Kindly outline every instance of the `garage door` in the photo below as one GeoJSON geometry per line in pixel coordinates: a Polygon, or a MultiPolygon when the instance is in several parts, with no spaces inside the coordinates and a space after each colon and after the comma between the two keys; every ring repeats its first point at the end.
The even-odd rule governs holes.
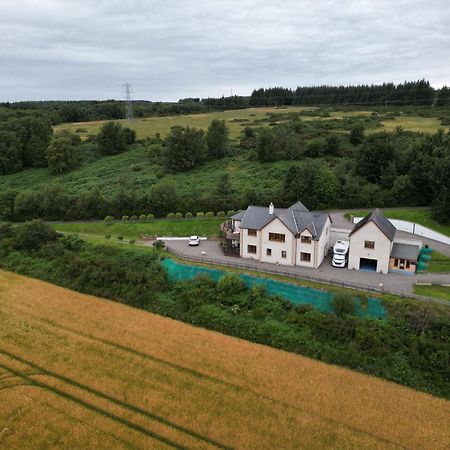
{"type": "Polygon", "coordinates": [[[365,258],[360,258],[360,261],[359,270],[372,272],[376,272],[377,270],[377,260],[365,258]]]}

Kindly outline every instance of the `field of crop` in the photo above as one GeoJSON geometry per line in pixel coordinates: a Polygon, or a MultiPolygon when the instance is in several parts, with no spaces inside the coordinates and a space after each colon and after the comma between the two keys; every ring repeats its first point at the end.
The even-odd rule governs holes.
{"type": "Polygon", "coordinates": [[[7,448],[201,448],[374,448],[445,449],[449,441],[450,417],[449,402],[371,377],[197,328],[115,303],[66,290],[46,283],[0,271],[0,399],[0,448],[7,448]]]}
{"type": "Polygon", "coordinates": [[[121,236],[127,239],[139,239],[141,235],[154,236],[183,236],[198,235],[207,237],[220,234],[220,224],[226,220],[225,218],[217,218],[209,219],[203,218],[201,219],[163,220],[147,223],[135,223],[129,222],[125,223],[117,222],[111,223],[99,222],[59,223],[53,225],[57,231],[80,234],[95,235],[101,237],[109,235],[113,238],[121,236]]]}

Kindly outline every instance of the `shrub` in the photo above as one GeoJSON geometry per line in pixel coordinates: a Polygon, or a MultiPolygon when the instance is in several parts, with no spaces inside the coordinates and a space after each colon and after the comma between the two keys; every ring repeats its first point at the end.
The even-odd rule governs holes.
{"type": "Polygon", "coordinates": [[[205,216],[204,212],[198,212],[195,214],[197,215],[195,216],[200,218],[205,216]]]}
{"type": "Polygon", "coordinates": [[[179,219],[183,218],[183,214],[179,212],[178,211],[175,215],[176,220],[177,219],[179,219]]]}
{"type": "Polygon", "coordinates": [[[37,249],[48,242],[56,241],[58,235],[54,229],[41,220],[34,220],[18,226],[15,232],[12,243],[13,248],[20,250],[32,250],[37,249]]]}
{"type": "Polygon", "coordinates": [[[117,239],[121,241],[124,239],[122,235],[119,235],[118,237],[117,235],[117,239]]]}
{"type": "Polygon", "coordinates": [[[149,221],[153,221],[155,218],[156,217],[152,214],[150,212],[147,216],[147,220],[149,221]]]}
{"type": "Polygon", "coordinates": [[[165,245],[164,241],[160,240],[156,240],[153,245],[153,246],[156,250],[160,250],[164,248],[165,246],[165,245]]]}
{"type": "Polygon", "coordinates": [[[185,218],[192,218],[193,216],[194,215],[190,212],[188,212],[185,214],[185,218]]]}
{"type": "Polygon", "coordinates": [[[337,316],[342,316],[352,314],[355,312],[355,304],[353,298],[345,294],[336,294],[333,299],[333,307],[334,311],[337,316]]]}
{"type": "Polygon", "coordinates": [[[108,223],[109,222],[111,222],[115,219],[111,216],[109,215],[105,217],[104,220],[104,221],[108,223]]]}
{"type": "Polygon", "coordinates": [[[138,216],[134,215],[133,214],[130,218],[131,221],[137,221],[138,220],[138,216]]]}
{"type": "Polygon", "coordinates": [[[139,164],[135,164],[137,163],[130,165],[130,169],[134,172],[137,172],[142,170],[142,166],[139,164]]]}
{"type": "Polygon", "coordinates": [[[230,210],[228,211],[227,212],[227,216],[232,216],[236,214],[236,211],[234,210],[230,210]]]}
{"type": "Polygon", "coordinates": [[[222,298],[230,297],[241,293],[247,290],[247,288],[244,282],[240,276],[235,274],[225,274],[219,281],[217,284],[217,290],[220,295],[221,293],[222,298]]]}
{"type": "Polygon", "coordinates": [[[225,212],[224,211],[220,211],[217,213],[217,217],[223,217],[225,216],[225,212]]]}
{"type": "Polygon", "coordinates": [[[110,236],[112,235],[109,234],[105,235],[106,240],[107,239],[110,239],[112,237],[110,236]]]}
{"type": "Polygon", "coordinates": [[[165,216],[169,219],[173,219],[175,216],[175,214],[174,213],[170,213],[165,216]]]}
{"type": "Polygon", "coordinates": [[[210,218],[214,217],[214,213],[210,211],[211,212],[207,212],[206,215],[206,217],[210,218]]]}
{"type": "Polygon", "coordinates": [[[147,220],[147,216],[145,214],[141,214],[139,217],[140,222],[141,221],[145,221],[147,220]]]}
{"type": "Polygon", "coordinates": [[[129,216],[127,215],[123,215],[121,219],[123,221],[128,221],[129,220],[129,216]]]}
{"type": "Polygon", "coordinates": [[[129,244],[132,244],[130,245],[135,244],[136,240],[132,239],[130,241],[129,239],[129,244]]]}

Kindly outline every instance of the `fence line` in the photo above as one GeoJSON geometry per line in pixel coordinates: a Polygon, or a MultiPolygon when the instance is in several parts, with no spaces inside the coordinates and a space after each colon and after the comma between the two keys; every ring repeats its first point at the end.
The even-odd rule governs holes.
{"type": "Polygon", "coordinates": [[[228,262],[205,257],[189,256],[175,250],[166,245],[166,250],[178,258],[189,261],[217,265],[228,267],[233,267],[253,271],[296,278],[307,281],[312,281],[325,284],[380,294],[385,293],[390,293],[405,298],[410,298],[426,302],[430,301],[450,306],[450,302],[430,297],[422,296],[412,293],[398,292],[374,287],[367,285],[354,283],[328,278],[313,276],[306,274],[293,273],[286,270],[275,268],[257,267],[236,261],[228,262]]]}

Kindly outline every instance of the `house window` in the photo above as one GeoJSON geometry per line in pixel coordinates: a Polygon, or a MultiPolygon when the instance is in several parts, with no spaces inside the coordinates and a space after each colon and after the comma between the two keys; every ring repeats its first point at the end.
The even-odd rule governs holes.
{"type": "Polygon", "coordinates": [[[283,250],[282,252],[281,250],[281,256],[282,258],[286,258],[287,256],[287,252],[283,250]]]}
{"type": "Polygon", "coordinates": [[[370,249],[374,249],[375,247],[375,242],[373,241],[365,241],[364,247],[370,249]]]}
{"type": "Polygon", "coordinates": [[[310,244],[312,239],[310,236],[301,236],[301,243],[310,244]]]}
{"type": "Polygon", "coordinates": [[[248,229],[247,233],[249,237],[250,236],[257,236],[257,230],[255,229],[248,229]]]}
{"type": "Polygon", "coordinates": [[[308,262],[312,261],[311,260],[311,253],[302,252],[301,251],[300,256],[301,261],[308,262]]]}
{"type": "Polygon", "coordinates": [[[406,260],[406,269],[410,269],[410,261],[408,260],[406,260]]]}
{"type": "Polygon", "coordinates": [[[271,256],[272,254],[272,250],[269,248],[266,249],[266,254],[267,256],[271,256]]]}
{"type": "Polygon", "coordinates": [[[281,242],[285,242],[285,234],[275,233],[269,233],[269,240],[272,241],[281,242]]]}
{"type": "Polygon", "coordinates": [[[394,260],[394,267],[398,267],[399,265],[399,260],[400,259],[396,258],[394,260]]]}
{"type": "Polygon", "coordinates": [[[252,254],[256,254],[257,250],[257,247],[254,245],[248,245],[247,249],[248,253],[252,254]]]}

